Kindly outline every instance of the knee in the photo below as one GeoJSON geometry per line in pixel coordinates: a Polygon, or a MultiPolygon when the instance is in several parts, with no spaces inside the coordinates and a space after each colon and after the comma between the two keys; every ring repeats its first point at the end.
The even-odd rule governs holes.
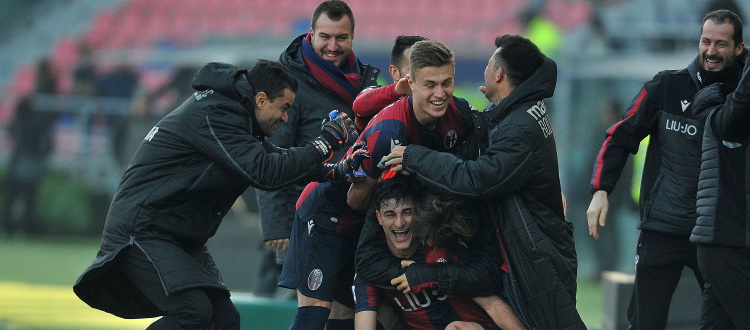
{"type": "Polygon", "coordinates": [[[190,299],[184,299],[180,307],[174,310],[166,316],[172,316],[181,329],[206,329],[212,324],[213,310],[213,305],[209,298],[205,294],[194,296],[190,299]]]}

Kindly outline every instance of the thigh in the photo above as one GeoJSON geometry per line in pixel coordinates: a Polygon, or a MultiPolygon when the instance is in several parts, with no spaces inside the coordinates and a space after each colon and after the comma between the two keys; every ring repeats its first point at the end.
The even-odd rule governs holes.
{"type": "Polygon", "coordinates": [[[689,243],[687,238],[679,238],[650,231],[642,231],[638,243],[636,261],[636,273],[635,286],[639,288],[646,288],[647,292],[641,292],[638,294],[643,294],[659,296],[666,295],[670,298],[681,276],[685,263],[685,256],[694,252],[684,250],[689,243]]]}
{"type": "Polygon", "coordinates": [[[750,314],[746,311],[750,303],[750,252],[743,248],[738,248],[711,246],[700,246],[699,262],[708,286],[723,310],[737,327],[744,327],[750,324],[750,314]]]}
{"type": "Polygon", "coordinates": [[[123,255],[118,263],[117,267],[144,296],[160,310],[166,314],[181,314],[187,311],[196,311],[195,313],[205,313],[206,305],[210,309],[211,303],[203,289],[194,289],[181,291],[171,294],[167,294],[160,277],[155,267],[142,250],[135,246],[123,250],[123,255]]]}
{"type": "MultiPolygon", "coordinates": [[[[279,285],[293,289],[298,289],[301,294],[305,296],[329,302],[346,298],[339,298],[342,294],[352,301],[350,289],[353,277],[353,249],[344,236],[314,225],[314,218],[312,223],[299,221],[295,221],[293,232],[293,236],[283,269],[279,285]]],[[[353,303],[349,304],[342,302],[343,304],[353,306],[353,303]]]]}

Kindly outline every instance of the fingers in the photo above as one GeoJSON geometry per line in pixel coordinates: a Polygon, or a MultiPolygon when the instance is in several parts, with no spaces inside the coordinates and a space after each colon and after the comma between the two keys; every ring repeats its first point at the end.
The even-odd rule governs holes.
{"type": "Polygon", "coordinates": [[[385,165],[386,167],[395,166],[391,169],[394,171],[397,171],[402,169],[402,158],[393,158],[387,161],[386,161],[385,165]],[[394,170],[397,166],[398,170],[394,170]]]}
{"type": "Polygon", "coordinates": [[[402,268],[406,268],[410,265],[414,263],[414,261],[412,260],[402,260],[401,263],[400,262],[402,268]]]}
{"type": "Polygon", "coordinates": [[[289,245],[289,241],[288,237],[283,239],[278,239],[266,241],[266,245],[272,248],[276,249],[280,249],[287,250],[289,245]]]}
{"type": "Polygon", "coordinates": [[[599,239],[598,230],[598,226],[605,226],[606,220],[606,215],[607,209],[589,209],[587,212],[587,218],[589,230],[589,234],[595,238],[595,239],[599,239]]]}

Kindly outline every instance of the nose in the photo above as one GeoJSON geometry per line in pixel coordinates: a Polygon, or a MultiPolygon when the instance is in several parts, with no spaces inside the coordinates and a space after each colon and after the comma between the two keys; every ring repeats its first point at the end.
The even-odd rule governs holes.
{"type": "Polygon", "coordinates": [[[441,86],[437,86],[435,89],[434,93],[436,97],[441,98],[446,94],[445,91],[445,89],[441,86]]]}
{"type": "Polygon", "coordinates": [[[338,46],[335,38],[330,38],[330,39],[327,43],[326,48],[330,51],[336,51],[338,48],[338,46]]]}
{"type": "Polygon", "coordinates": [[[395,224],[397,228],[402,228],[405,224],[405,220],[403,215],[402,214],[398,214],[400,215],[397,215],[395,220],[395,224]]]}
{"type": "Polygon", "coordinates": [[[707,50],[707,54],[712,55],[717,53],[716,49],[716,45],[712,43],[708,48],[707,50]]]}

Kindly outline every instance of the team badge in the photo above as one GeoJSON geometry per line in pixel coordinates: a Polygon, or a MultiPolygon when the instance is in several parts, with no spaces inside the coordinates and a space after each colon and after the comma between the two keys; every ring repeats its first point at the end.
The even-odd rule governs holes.
{"type": "Polygon", "coordinates": [[[308,288],[313,291],[318,289],[322,283],[323,279],[323,275],[321,270],[319,269],[314,269],[309,275],[307,281],[308,288]]]}
{"type": "Polygon", "coordinates": [[[447,132],[445,136],[444,137],[444,142],[446,149],[450,149],[457,143],[458,137],[458,136],[455,130],[450,130],[452,131],[447,132]]]}

